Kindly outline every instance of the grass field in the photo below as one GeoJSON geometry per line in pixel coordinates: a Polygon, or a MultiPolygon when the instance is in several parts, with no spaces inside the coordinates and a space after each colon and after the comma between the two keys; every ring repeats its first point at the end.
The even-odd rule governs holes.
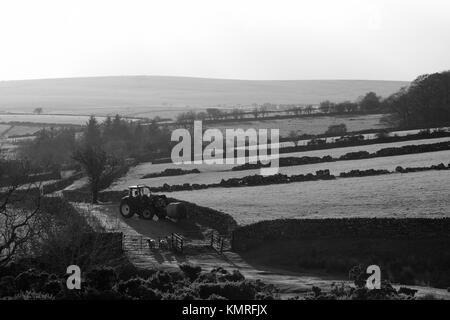
{"type": "Polygon", "coordinates": [[[355,217],[390,217],[399,218],[414,217],[433,218],[450,216],[450,200],[448,196],[450,192],[450,172],[431,171],[406,174],[397,174],[371,177],[297,183],[273,186],[274,185],[240,188],[217,188],[195,191],[170,193],[171,197],[192,202],[231,214],[239,224],[250,224],[261,220],[285,218],[332,218],[355,217]]]}
{"type": "Polygon", "coordinates": [[[14,125],[7,133],[6,135],[7,137],[25,135],[30,135],[34,134],[43,128],[42,126],[34,126],[18,125],[14,125]]]}
{"type": "MultiPolygon", "coordinates": [[[[9,122],[26,122],[40,124],[51,124],[70,125],[68,124],[77,125],[84,125],[89,119],[89,115],[57,115],[43,114],[39,115],[35,114],[0,114],[0,122],[8,123],[9,122]]],[[[106,117],[98,116],[100,117],[96,117],[98,121],[102,122],[106,117]]]]}
{"type": "Polygon", "coordinates": [[[0,124],[0,136],[3,136],[7,129],[8,130],[9,130],[11,126],[6,124],[0,124]]]}
{"type": "MultiPolygon", "coordinates": [[[[313,164],[297,166],[281,167],[279,171],[281,174],[293,175],[313,173],[318,170],[329,169],[331,174],[338,175],[342,172],[358,169],[362,170],[371,169],[386,169],[392,171],[399,165],[406,167],[413,167],[430,166],[434,164],[444,163],[446,164],[450,163],[450,151],[439,151],[441,152],[426,153],[366,159],[313,164]]],[[[128,185],[145,184],[154,187],[162,186],[166,183],[170,185],[187,183],[194,184],[205,184],[218,183],[223,179],[238,178],[250,175],[260,174],[260,169],[250,170],[217,172],[211,171],[198,174],[190,174],[178,176],[150,178],[151,179],[141,179],[142,175],[132,169],[126,177],[119,179],[116,183],[112,185],[111,189],[118,190],[126,189],[128,185]]],[[[210,191],[202,191],[207,193],[210,191]]]]}
{"type": "MultiPolygon", "coordinates": [[[[224,179],[234,178],[257,174],[260,174],[260,170],[226,171],[235,165],[184,165],[178,166],[172,163],[162,164],[158,164],[142,163],[131,169],[126,176],[120,179],[112,185],[111,189],[117,190],[121,190],[125,188],[129,185],[138,184],[147,184],[154,187],[161,186],[166,183],[170,185],[174,184],[193,183],[204,184],[217,183],[224,179]],[[149,173],[162,172],[165,168],[199,169],[202,173],[177,176],[141,179],[142,176],[149,173]]],[[[337,175],[344,171],[349,171],[353,169],[383,169],[394,170],[397,165],[408,166],[428,166],[442,162],[445,163],[450,163],[450,151],[444,151],[440,152],[436,152],[369,159],[345,161],[286,167],[281,167],[279,172],[290,175],[297,174],[313,173],[317,170],[330,169],[331,173],[337,175]]],[[[450,138],[436,138],[383,144],[379,144],[355,147],[337,148],[333,149],[281,154],[280,157],[322,156],[329,155],[334,157],[338,157],[349,152],[362,151],[375,152],[383,148],[394,147],[400,147],[405,145],[420,144],[428,144],[446,141],[450,141],[450,138]]]]}
{"type": "Polygon", "coordinates": [[[295,131],[298,135],[305,134],[322,134],[326,132],[329,126],[343,123],[345,124],[349,132],[373,129],[379,129],[386,128],[386,125],[380,124],[380,120],[383,115],[377,115],[345,116],[329,116],[309,118],[297,118],[273,120],[245,121],[233,122],[228,122],[225,124],[211,124],[212,127],[224,130],[224,129],[229,128],[234,129],[239,128],[246,129],[250,128],[259,129],[280,129],[280,136],[284,137],[288,136],[291,131],[295,131]]]}

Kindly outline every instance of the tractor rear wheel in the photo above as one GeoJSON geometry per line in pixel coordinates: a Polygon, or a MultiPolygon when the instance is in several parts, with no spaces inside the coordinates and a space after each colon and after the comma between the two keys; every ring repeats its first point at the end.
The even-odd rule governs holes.
{"type": "Polygon", "coordinates": [[[149,209],[144,209],[141,213],[140,215],[143,219],[148,220],[152,220],[155,214],[149,209]]]}
{"type": "Polygon", "coordinates": [[[125,218],[131,218],[134,214],[130,205],[126,202],[122,202],[120,205],[120,211],[121,215],[125,218]]]}

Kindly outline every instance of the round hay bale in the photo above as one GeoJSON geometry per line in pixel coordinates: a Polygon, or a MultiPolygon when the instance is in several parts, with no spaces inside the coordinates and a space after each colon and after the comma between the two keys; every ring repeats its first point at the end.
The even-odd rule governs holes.
{"type": "Polygon", "coordinates": [[[187,209],[184,203],[180,202],[175,202],[168,204],[166,207],[166,211],[167,217],[174,219],[180,220],[181,219],[185,219],[187,216],[187,209]]]}

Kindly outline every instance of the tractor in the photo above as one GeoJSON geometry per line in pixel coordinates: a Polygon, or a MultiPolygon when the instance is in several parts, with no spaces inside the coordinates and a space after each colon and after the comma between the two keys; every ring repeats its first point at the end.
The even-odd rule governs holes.
{"type": "Polygon", "coordinates": [[[134,214],[138,214],[143,219],[148,220],[152,220],[156,217],[160,219],[166,218],[166,207],[168,203],[166,196],[162,195],[156,195],[152,194],[150,189],[147,185],[128,186],[128,194],[121,199],[120,206],[120,212],[123,217],[127,218],[131,218],[134,214]]]}

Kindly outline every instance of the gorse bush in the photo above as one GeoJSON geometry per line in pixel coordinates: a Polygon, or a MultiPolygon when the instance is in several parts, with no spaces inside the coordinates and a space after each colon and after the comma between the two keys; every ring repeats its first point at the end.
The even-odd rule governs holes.
{"type": "Polygon", "coordinates": [[[254,282],[244,281],[238,282],[230,282],[208,283],[201,283],[197,285],[198,291],[201,299],[207,299],[214,295],[220,296],[232,300],[256,300],[258,291],[258,286],[254,282]]]}
{"type": "Polygon", "coordinates": [[[103,267],[90,269],[82,278],[81,290],[68,290],[66,286],[66,275],[59,276],[42,272],[36,269],[30,269],[15,275],[6,275],[0,278],[0,299],[22,299],[26,300],[37,299],[68,299],[72,300],[83,299],[102,299],[115,300],[119,299],[168,300],[222,299],[272,299],[278,297],[275,288],[260,281],[247,281],[239,271],[229,271],[222,268],[216,268],[208,272],[203,272],[199,266],[183,264],[178,271],[132,269],[129,265],[122,270],[103,267]]]}
{"type": "Polygon", "coordinates": [[[199,266],[194,266],[190,264],[181,264],[179,267],[184,273],[191,281],[195,280],[200,275],[201,271],[201,267],[199,266]]]}
{"type": "Polygon", "coordinates": [[[105,290],[112,287],[112,286],[115,282],[117,278],[116,274],[112,268],[98,268],[100,269],[95,269],[89,272],[86,276],[86,280],[91,287],[101,290],[105,290]]]}

